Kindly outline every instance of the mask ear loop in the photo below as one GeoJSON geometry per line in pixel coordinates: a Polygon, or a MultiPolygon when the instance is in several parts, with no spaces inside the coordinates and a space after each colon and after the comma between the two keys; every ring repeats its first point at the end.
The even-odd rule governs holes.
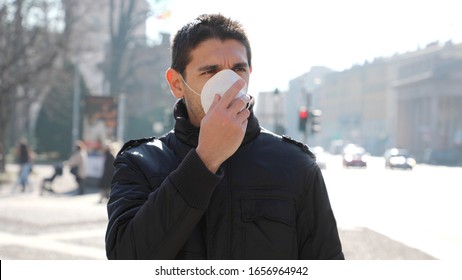
{"type": "Polygon", "coordinates": [[[181,78],[181,79],[183,82],[188,88],[190,90],[196,94],[196,95],[200,96],[202,95],[196,92],[196,91],[192,89],[184,79],[181,74],[179,74],[181,78]]]}

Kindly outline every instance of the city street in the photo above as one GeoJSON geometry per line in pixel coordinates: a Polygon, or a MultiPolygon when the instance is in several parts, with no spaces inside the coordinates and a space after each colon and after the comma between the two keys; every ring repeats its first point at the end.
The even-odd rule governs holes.
{"type": "MultiPolygon", "coordinates": [[[[49,177],[53,174],[53,167],[46,165],[35,165],[33,173],[30,178],[34,189],[21,193],[10,184],[0,185],[0,259],[105,259],[104,241],[105,227],[107,223],[106,205],[97,203],[100,197],[95,188],[87,189],[88,193],[81,196],[73,195],[77,184],[67,168],[62,176],[56,178],[54,182],[53,187],[56,193],[45,192],[41,197],[39,193],[39,187],[43,179],[49,177]]],[[[8,165],[9,172],[15,174],[18,166],[8,165]]]]}
{"type": "Polygon", "coordinates": [[[323,172],[338,225],[342,229],[367,228],[411,247],[416,248],[438,259],[449,260],[456,260],[461,258],[459,253],[462,249],[462,204],[460,200],[462,196],[462,168],[425,165],[417,165],[412,171],[406,170],[392,170],[384,168],[385,164],[383,159],[374,157],[369,159],[367,169],[343,169],[340,156],[335,156],[329,161],[328,166],[323,172]]]}
{"type": "MultiPolygon", "coordinates": [[[[460,258],[457,254],[462,248],[462,227],[460,222],[462,213],[460,180],[462,175],[462,168],[419,165],[412,171],[392,170],[385,169],[382,158],[370,158],[368,169],[343,169],[339,156],[332,156],[323,172],[339,228],[346,259],[415,259],[419,260],[430,259],[456,260],[460,258]]],[[[62,177],[57,177],[53,185],[56,193],[39,194],[39,187],[42,180],[54,173],[51,165],[36,165],[31,180],[34,189],[22,193],[11,184],[0,184],[0,259],[105,259],[104,241],[107,219],[105,204],[98,204],[99,195],[94,187],[88,189],[84,196],[74,196],[75,182],[67,169],[62,177]]],[[[8,172],[14,175],[17,169],[17,165],[8,165],[8,172]]]]}

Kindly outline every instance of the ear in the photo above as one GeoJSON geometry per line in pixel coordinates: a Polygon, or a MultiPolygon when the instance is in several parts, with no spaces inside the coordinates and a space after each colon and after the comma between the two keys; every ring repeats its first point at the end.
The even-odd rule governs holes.
{"type": "Polygon", "coordinates": [[[177,99],[183,98],[184,94],[182,82],[180,75],[177,71],[171,68],[168,68],[166,72],[166,79],[169,85],[172,95],[174,95],[177,99]]]}
{"type": "Polygon", "coordinates": [[[249,67],[249,73],[252,73],[252,67],[249,67]]]}

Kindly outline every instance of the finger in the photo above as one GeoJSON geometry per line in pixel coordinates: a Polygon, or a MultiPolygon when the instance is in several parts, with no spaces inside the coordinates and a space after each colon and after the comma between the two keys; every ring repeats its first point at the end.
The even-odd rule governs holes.
{"type": "Polygon", "coordinates": [[[243,123],[243,122],[247,122],[248,119],[250,115],[250,110],[246,108],[242,110],[237,114],[237,121],[243,123]]]}
{"type": "Polygon", "coordinates": [[[250,98],[248,95],[244,95],[239,98],[237,98],[233,100],[231,106],[230,104],[230,109],[234,112],[239,112],[248,107],[248,103],[250,102],[250,98]]]}
{"type": "Polygon", "coordinates": [[[218,94],[215,94],[213,101],[210,106],[209,111],[213,110],[213,109],[216,105],[217,104],[218,104],[221,98],[222,97],[218,94]]]}
{"type": "Polygon", "coordinates": [[[250,105],[251,97],[249,95],[246,94],[240,98],[244,101],[245,106],[244,104],[244,107],[239,111],[243,111],[242,110],[247,108],[248,109],[250,105]]]}
{"type": "Polygon", "coordinates": [[[239,92],[245,85],[245,81],[242,79],[240,79],[234,83],[223,95],[221,102],[223,105],[224,106],[228,107],[239,92]]]}
{"type": "MultiPolygon", "coordinates": [[[[246,118],[245,116],[245,118],[241,123],[241,128],[245,133],[248,123],[248,117],[250,114],[249,112],[246,118]]],[[[241,115],[243,116],[247,115],[245,114],[241,115]]]]}

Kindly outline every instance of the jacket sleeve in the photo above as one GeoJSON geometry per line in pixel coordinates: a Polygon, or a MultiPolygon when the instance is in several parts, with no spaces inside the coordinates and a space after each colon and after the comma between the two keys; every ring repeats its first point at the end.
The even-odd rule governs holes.
{"type": "Polygon", "coordinates": [[[311,259],[326,260],[331,259],[343,261],[344,257],[335,218],[331,207],[325,183],[321,171],[315,163],[308,174],[306,180],[307,188],[302,196],[300,216],[298,214],[299,234],[301,239],[299,259],[311,259]]]}
{"type": "Polygon", "coordinates": [[[222,176],[211,173],[205,166],[193,148],[179,165],[177,169],[168,174],[150,174],[149,164],[141,164],[143,160],[151,164],[156,161],[144,155],[133,153],[125,153],[117,157],[115,161],[116,168],[112,182],[112,188],[108,208],[109,221],[106,236],[106,252],[108,259],[174,259],[189,237],[207,208],[212,193],[222,176]]]}

